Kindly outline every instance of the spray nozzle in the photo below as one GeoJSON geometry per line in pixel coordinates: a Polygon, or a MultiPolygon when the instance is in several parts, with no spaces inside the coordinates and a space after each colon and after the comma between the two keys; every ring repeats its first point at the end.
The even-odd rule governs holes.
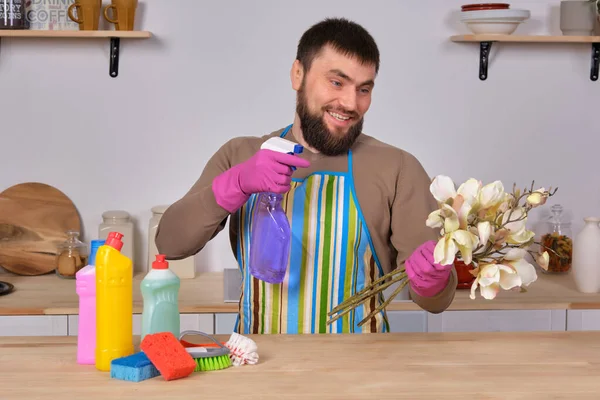
{"type": "MultiPolygon", "coordinates": [[[[299,154],[303,152],[303,146],[301,145],[280,137],[272,137],[267,140],[261,145],[261,149],[266,149],[283,153],[292,154],[299,154]]],[[[295,170],[297,168],[292,166],[292,170],[295,170]]]]}

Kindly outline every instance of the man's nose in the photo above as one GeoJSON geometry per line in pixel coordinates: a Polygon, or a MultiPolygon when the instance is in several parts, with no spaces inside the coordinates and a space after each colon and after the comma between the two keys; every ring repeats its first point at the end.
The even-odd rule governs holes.
{"type": "Polygon", "coordinates": [[[339,99],[341,107],[348,112],[355,112],[357,105],[357,94],[355,88],[349,86],[343,92],[339,99]]]}

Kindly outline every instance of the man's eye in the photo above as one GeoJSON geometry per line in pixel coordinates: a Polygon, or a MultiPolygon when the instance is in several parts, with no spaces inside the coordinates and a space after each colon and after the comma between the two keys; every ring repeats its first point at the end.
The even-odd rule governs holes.
{"type": "Polygon", "coordinates": [[[341,86],[341,83],[337,81],[331,81],[334,86],[341,86]]]}

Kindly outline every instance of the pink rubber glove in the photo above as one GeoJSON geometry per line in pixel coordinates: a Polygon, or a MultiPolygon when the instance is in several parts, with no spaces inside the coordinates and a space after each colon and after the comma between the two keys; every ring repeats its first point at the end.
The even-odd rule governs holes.
{"type": "Polygon", "coordinates": [[[436,241],[428,241],[419,246],[408,258],[405,263],[405,269],[412,288],[418,295],[425,297],[431,297],[441,292],[446,286],[448,282],[453,264],[447,265],[441,265],[434,262],[433,252],[436,245],[436,241]]]}
{"type": "Polygon", "coordinates": [[[236,165],[219,175],[213,180],[212,187],[216,202],[227,211],[232,213],[239,209],[248,199],[251,194],[263,192],[286,193],[290,188],[292,170],[291,166],[307,168],[310,164],[308,161],[294,155],[282,153],[266,149],[261,149],[248,160],[236,165]]]}

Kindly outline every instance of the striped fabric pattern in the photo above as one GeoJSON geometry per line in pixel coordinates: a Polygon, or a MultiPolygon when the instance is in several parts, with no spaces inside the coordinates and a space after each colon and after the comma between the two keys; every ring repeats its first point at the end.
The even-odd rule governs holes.
{"type": "Polygon", "coordinates": [[[244,334],[382,332],[387,331],[387,321],[381,312],[360,328],[356,325],[376,306],[374,299],[327,326],[328,312],[341,302],[363,288],[381,275],[374,256],[366,225],[356,201],[350,173],[315,173],[302,181],[294,180],[282,203],[290,222],[292,240],[287,274],[283,283],[274,285],[263,282],[251,276],[248,266],[252,215],[258,195],[253,195],[239,212],[240,237],[238,241],[238,260],[243,279],[243,288],[236,332],[244,334]]]}

